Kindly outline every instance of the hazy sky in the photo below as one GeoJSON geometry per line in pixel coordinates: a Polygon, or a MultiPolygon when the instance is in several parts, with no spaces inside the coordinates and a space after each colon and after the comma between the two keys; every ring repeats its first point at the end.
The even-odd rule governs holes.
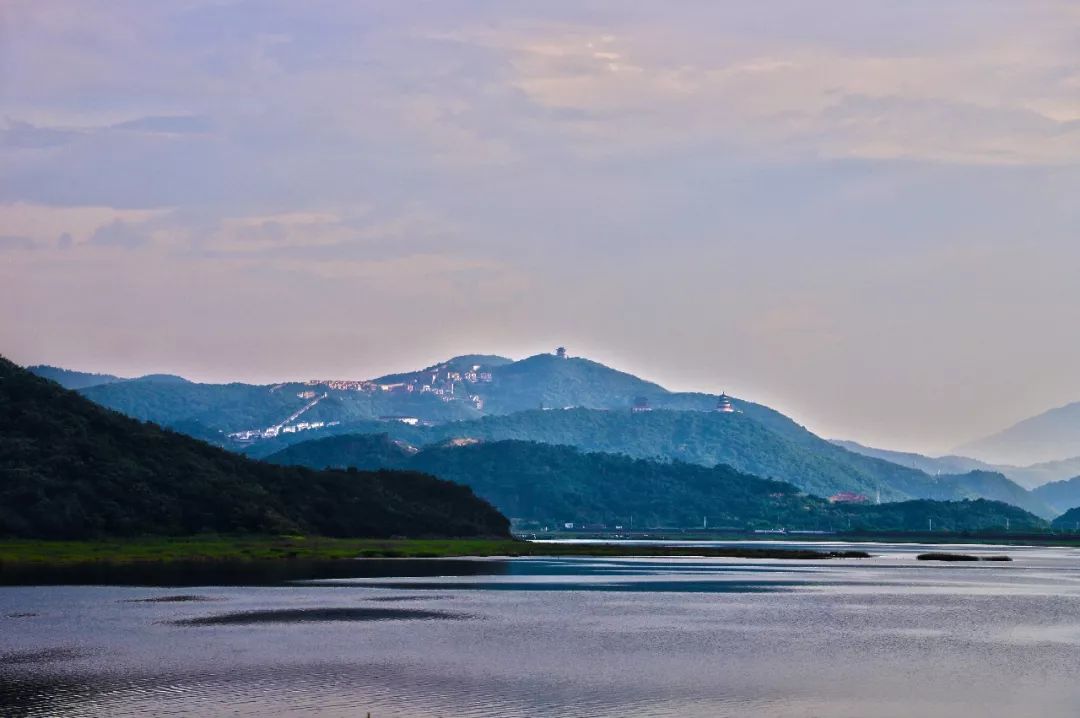
{"type": "Polygon", "coordinates": [[[939,451],[1080,395],[1080,3],[1070,1],[632,2],[462,0],[357,2],[4,0],[0,5],[0,351],[16,361],[126,374],[168,371],[206,380],[368,376],[478,350],[520,356],[561,345],[680,389],[722,390],[774,405],[821,434],[900,448],[939,451]]]}

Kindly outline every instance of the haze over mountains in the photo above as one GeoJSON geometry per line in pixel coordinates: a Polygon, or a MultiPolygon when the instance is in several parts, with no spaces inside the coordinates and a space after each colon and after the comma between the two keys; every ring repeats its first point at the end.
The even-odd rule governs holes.
{"type": "Polygon", "coordinates": [[[1074,476],[1071,464],[1024,468],[999,466],[963,457],[930,458],[823,440],[779,412],[762,405],[732,397],[669,391],[658,384],[561,351],[517,360],[482,354],[461,356],[420,369],[364,380],[315,380],[268,385],[192,383],[176,376],[158,375],[125,380],[105,376],[95,385],[87,375],[48,368],[54,378],[77,388],[89,399],[138,419],[149,420],[251,456],[267,456],[293,444],[339,434],[385,434],[420,448],[457,438],[530,441],[668,462],[675,461],[711,467],[720,463],[754,476],[788,482],[809,494],[824,497],[848,493],[869,501],[984,498],[1005,501],[1047,518],[1062,512],[1060,495],[1052,503],[1022,488],[1074,476]]]}
{"type": "Polygon", "coordinates": [[[1050,462],[1080,456],[1080,402],[1074,402],[1048,411],[1020,422],[988,437],[968,443],[957,448],[957,452],[995,463],[1022,465],[1050,462]]]}
{"type": "Polygon", "coordinates": [[[1005,464],[993,464],[968,457],[952,455],[932,457],[910,452],[900,452],[864,446],[856,442],[834,439],[834,443],[850,451],[886,460],[896,464],[920,470],[932,475],[978,471],[988,471],[1002,474],[1023,487],[1033,489],[1048,483],[1080,476],[1080,456],[1055,461],[1051,461],[1024,466],[1005,464]]]}

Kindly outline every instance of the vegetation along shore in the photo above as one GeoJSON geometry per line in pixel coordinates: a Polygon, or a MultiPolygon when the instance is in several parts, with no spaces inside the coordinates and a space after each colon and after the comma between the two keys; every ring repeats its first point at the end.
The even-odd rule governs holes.
{"type": "Polygon", "coordinates": [[[91,563],[123,563],[201,561],[284,561],[295,559],[415,558],[556,556],[609,557],[659,556],[693,556],[729,558],[788,559],[867,558],[867,552],[762,547],[656,546],[640,545],[532,543],[513,539],[359,539],[292,536],[270,537],[229,537],[207,536],[199,537],[61,541],[24,539],[0,541],[0,573],[7,566],[38,564],[63,566],[91,563]]]}

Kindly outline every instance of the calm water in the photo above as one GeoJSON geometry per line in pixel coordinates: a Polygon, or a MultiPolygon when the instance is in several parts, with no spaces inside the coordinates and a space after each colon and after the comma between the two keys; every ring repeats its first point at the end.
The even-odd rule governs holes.
{"type": "MultiPolygon", "coordinates": [[[[365,716],[681,716],[1076,716],[1080,704],[1080,551],[1042,548],[954,547],[968,553],[1009,553],[1013,563],[929,564],[913,560],[926,547],[871,545],[874,559],[810,562],[711,559],[407,561],[357,562],[354,571],[312,565],[307,576],[272,577],[230,586],[228,577],[215,577],[215,585],[198,585],[199,576],[141,576],[143,586],[0,586],[0,716],[365,716]]],[[[103,585],[109,576],[80,578],[103,585]]]]}

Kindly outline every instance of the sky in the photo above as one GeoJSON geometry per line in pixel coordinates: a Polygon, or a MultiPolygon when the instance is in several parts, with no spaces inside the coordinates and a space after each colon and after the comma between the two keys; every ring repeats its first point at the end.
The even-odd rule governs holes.
{"type": "Polygon", "coordinates": [[[474,351],[521,357],[558,346],[680,389],[727,392],[779,408],[821,435],[936,454],[1080,395],[1080,3],[1031,0],[698,2],[438,0],[434,2],[160,0],[5,0],[0,5],[0,352],[15,361],[127,375],[166,371],[205,381],[372,376],[474,351]]]}

